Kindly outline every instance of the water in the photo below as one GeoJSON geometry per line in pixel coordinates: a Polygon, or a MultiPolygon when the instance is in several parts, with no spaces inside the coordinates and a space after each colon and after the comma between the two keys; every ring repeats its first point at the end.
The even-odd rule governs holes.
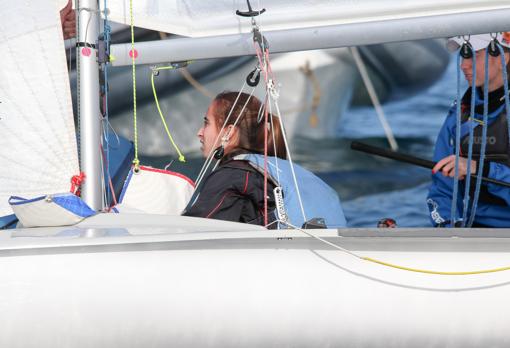
{"type": "MultiPolygon", "coordinates": [[[[430,170],[388,160],[378,159],[361,153],[348,156],[346,160],[353,159],[355,171],[351,171],[350,185],[362,187],[360,195],[353,191],[343,193],[339,187],[341,182],[333,184],[344,199],[344,210],[350,226],[357,227],[374,227],[379,218],[391,217],[397,220],[398,225],[402,227],[417,227],[430,226],[427,207],[425,201],[430,180],[430,170]]],[[[436,138],[447,112],[456,96],[457,91],[456,80],[456,65],[453,58],[444,76],[433,86],[416,96],[406,100],[387,104],[383,107],[399,145],[401,151],[425,158],[431,159],[436,138]]],[[[347,141],[351,139],[360,139],[384,144],[384,133],[377,120],[375,112],[370,108],[351,109],[339,126],[338,133],[347,141]]]]}
{"type": "MultiPolygon", "coordinates": [[[[428,212],[425,200],[430,179],[430,170],[386,159],[376,157],[350,150],[350,141],[357,140],[379,146],[388,147],[384,132],[373,109],[369,107],[350,109],[342,118],[337,129],[339,139],[323,139],[319,140],[301,139],[294,139],[293,158],[296,162],[313,171],[334,188],[341,198],[348,223],[350,227],[375,227],[379,219],[385,217],[394,218],[400,227],[429,227],[428,212]]],[[[447,112],[456,95],[456,68],[453,58],[446,72],[435,85],[415,96],[402,101],[386,103],[383,108],[399,145],[400,151],[428,159],[432,158],[434,143],[447,112]]],[[[190,157],[186,166],[173,162],[171,168],[195,178],[203,160],[197,157],[190,157]]],[[[141,162],[159,162],[154,157],[141,162]]]]}

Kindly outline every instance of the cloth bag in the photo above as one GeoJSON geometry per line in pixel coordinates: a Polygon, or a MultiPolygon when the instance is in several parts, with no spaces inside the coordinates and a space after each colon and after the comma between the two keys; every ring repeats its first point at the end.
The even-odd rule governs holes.
{"type": "Polygon", "coordinates": [[[119,204],[112,208],[112,212],[141,212],[153,214],[180,215],[189,202],[194,191],[194,182],[190,179],[183,175],[175,172],[153,168],[140,165],[138,173],[131,169],[127,177],[119,200],[119,204]]]}
{"type": "Polygon", "coordinates": [[[81,198],[72,193],[61,193],[36,197],[32,199],[28,199],[12,195],[9,199],[9,203],[16,216],[23,227],[37,227],[60,226],[72,225],[81,221],[85,218],[94,215],[96,212],[89,207],[81,198]]]}

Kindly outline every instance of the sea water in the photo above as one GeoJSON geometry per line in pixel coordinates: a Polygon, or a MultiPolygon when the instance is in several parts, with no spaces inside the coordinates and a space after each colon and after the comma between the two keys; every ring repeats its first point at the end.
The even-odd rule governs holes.
{"type": "MultiPolygon", "coordinates": [[[[324,173],[343,198],[345,214],[351,227],[375,227],[378,220],[385,217],[394,218],[400,227],[419,227],[430,226],[426,201],[427,191],[431,181],[431,170],[411,165],[360,153],[354,153],[348,149],[348,143],[353,139],[378,144],[382,146],[389,147],[374,110],[364,107],[349,110],[339,125],[338,133],[342,142],[342,151],[346,153],[343,160],[351,163],[351,170],[340,172],[335,175],[331,173],[324,173]]],[[[428,159],[432,159],[435,141],[449,109],[457,95],[457,63],[453,56],[444,76],[431,87],[415,96],[402,101],[386,103],[383,107],[389,123],[397,139],[400,151],[428,159]]],[[[461,91],[463,92],[467,85],[461,77],[461,91]]]]}
{"type": "MultiPolygon", "coordinates": [[[[430,226],[426,201],[427,191],[431,181],[431,172],[427,169],[359,153],[351,153],[345,157],[347,161],[352,161],[353,170],[339,174],[345,176],[343,181],[348,183],[348,189],[342,188],[341,179],[337,178],[331,180],[337,190],[344,198],[344,210],[350,226],[357,227],[375,227],[378,220],[385,217],[394,218],[400,227],[419,227],[430,226]],[[359,187],[358,192],[354,187],[359,187]]],[[[428,159],[432,159],[435,141],[448,111],[457,95],[457,63],[453,56],[444,76],[431,87],[415,96],[402,101],[386,103],[383,107],[389,123],[397,139],[400,151],[428,159]]],[[[384,136],[384,132],[378,121],[374,109],[365,107],[349,110],[339,125],[338,134],[347,143],[353,139],[374,143],[385,147],[389,146],[384,136]]],[[[461,77],[461,91],[465,91],[466,83],[461,77]]],[[[348,152],[348,145],[344,144],[344,150],[348,152]]]]}
{"type": "MultiPolygon", "coordinates": [[[[428,210],[425,201],[431,178],[430,170],[415,166],[369,155],[351,150],[350,145],[351,141],[355,140],[389,148],[384,132],[372,107],[362,107],[349,109],[339,121],[337,131],[338,138],[314,140],[301,138],[293,139],[293,160],[311,170],[333,187],[340,195],[349,227],[376,227],[378,219],[388,217],[395,219],[399,227],[429,227],[428,210]]],[[[456,97],[457,90],[456,81],[457,68],[456,59],[452,59],[444,75],[431,87],[410,98],[384,104],[383,108],[399,146],[399,151],[428,159],[432,159],[435,140],[448,111],[456,97]]],[[[202,158],[192,157],[187,159],[187,164],[183,166],[174,161],[170,168],[195,178],[203,162],[202,158]]],[[[165,164],[154,158],[146,158],[143,162],[160,166],[165,164]]],[[[463,82],[462,92],[466,87],[463,82]]]]}

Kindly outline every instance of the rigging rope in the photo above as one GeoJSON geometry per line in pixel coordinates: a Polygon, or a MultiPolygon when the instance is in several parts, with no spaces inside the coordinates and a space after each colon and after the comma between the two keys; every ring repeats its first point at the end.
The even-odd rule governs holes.
{"type": "Polygon", "coordinates": [[[501,45],[502,44],[497,43],[497,47],[500,53],[503,73],[503,82],[505,96],[504,97],[507,119],[508,135],[509,143],[510,141],[510,122],[507,117],[510,117],[510,103],[509,88],[508,84],[507,65],[505,61],[505,53],[501,45]]]}
{"type": "Polygon", "coordinates": [[[161,70],[172,70],[176,68],[173,66],[166,66],[164,67],[160,67],[153,69],[153,73],[151,75],[151,81],[152,89],[157,109],[163,124],[168,137],[172,145],[176,151],[178,155],[178,160],[181,162],[186,162],[184,156],[175,142],[171,134],[165,119],[161,110],[159,102],[156,91],[154,80],[154,76],[161,70]]]}
{"type": "Polygon", "coordinates": [[[450,221],[451,228],[454,228],[457,216],[457,203],[458,197],[459,175],[459,169],[458,167],[460,155],[460,148],[461,126],[461,92],[460,88],[461,82],[461,71],[460,67],[461,63],[461,53],[460,50],[457,54],[457,88],[456,111],[456,127],[455,158],[454,181],[451,206],[450,221]]]}
{"type": "MultiPolygon", "coordinates": [[[[283,122],[280,122],[280,126],[286,150],[287,150],[287,154],[290,165],[293,182],[295,186],[297,195],[298,197],[298,201],[303,219],[306,223],[307,220],[302,200],[299,187],[295,173],[294,168],[294,166],[290,152],[290,150],[287,139],[284,127],[283,122]]],[[[282,121],[282,119],[277,101],[275,99],[275,107],[279,120],[282,121]]]]}
{"type": "Polygon", "coordinates": [[[138,140],[137,117],[136,90],[136,67],[135,60],[136,52],[134,46],[134,32],[133,9],[133,0],[130,0],[130,20],[131,42],[131,50],[130,54],[132,59],[132,70],[133,92],[133,116],[134,138],[134,149],[135,151],[133,163],[135,172],[139,172],[139,164],[140,162],[138,156],[138,140]]]}
{"type": "Polygon", "coordinates": [[[398,265],[382,261],[368,257],[362,257],[362,259],[368,261],[389,267],[403,270],[413,272],[429,274],[438,275],[460,276],[465,275],[472,275],[498,272],[510,270],[510,266],[490,269],[477,270],[473,271],[461,271],[455,272],[430,270],[414,268],[403,266],[398,265]]]}
{"type": "MultiPolygon", "coordinates": [[[[269,50],[265,45],[265,40],[256,24],[254,17],[252,17],[252,29],[254,37],[253,43],[261,71],[263,73],[266,89],[266,95],[269,95],[269,85],[268,62],[265,52],[269,50]]],[[[268,197],[267,192],[268,170],[268,163],[267,159],[268,155],[268,150],[267,146],[268,140],[267,134],[268,130],[268,108],[267,104],[268,100],[266,98],[265,102],[266,104],[264,108],[264,123],[263,127],[264,131],[264,186],[263,184],[264,198],[263,202],[264,208],[264,225],[268,225],[268,197]]]]}
{"type": "MultiPolygon", "coordinates": [[[[108,71],[108,59],[111,34],[111,28],[108,21],[107,0],[104,0],[104,19],[103,24],[104,30],[105,52],[104,73],[104,102],[103,106],[104,116],[103,129],[104,137],[104,141],[106,145],[106,158],[104,159],[107,178],[110,184],[104,191],[106,195],[105,200],[107,206],[110,207],[110,195],[111,195],[115,204],[117,203],[113,188],[109,165],[110,161],[110,147],[109,136],[110,132],[109,113],[109,102],[108,98],[109,90],[108,80],[109,82],[108,71]],[[106,128],[104,125],[106,122],[106,128]]],[[[104,157],[103,149],[102,145],[101,150],[104,157]]]]}
{"type": "MultiPolygon", "coordinates": [[[[266,92],[269,97],[274,103],[277,115],[280,121],[280,128],[290,166],[293,182],[295,187],[302,216],[304,221],[307,221],[301,196],[299,187],[295,173],[294,166],[291,155],[290,148],[287,141],[286,134],[278,103],[279,95],[275,88],[275,78],[270,64],[269,49],[266,45],[266,40],[260,32],[258,27],[253,17],[252,18],[252,30],[254,37],[254,44],[256,55],[258,59],[260,69],[263,74],[266,85],[266,92]]],[[[265,225],[268,225],[267,220],[267,175],[268,171],[267,164],[267,131],[269,127],[268,123],[267,114],[268,107],[266,104],[264,122],[265,135],[264,154],[264,197],[265,225]]],[[[268,100],[269,105],[272,103],[268,100]]]]}
{"type": "MultiPolygon", "coordinates": [[[[284,212],[285,208],[283,202],[283,195],[279,195],[276,198],[276,191],[281,191],[280,174],[277,146],[275,135],[274,121],[274,117],[272,110],[272,104],[269,99],[268,107],[269,105],[270,122],[272,139],[273,143],[273,149],[275,156],[274,155],[275,161],[276,173],[278,188],[274,188],[275,197],[275,201],[277,208],[278,212],[278,204],[280,204],[284,212]],[[281,199],[277,198],[281,196],[281,199]]],[[[278,224],[278,229],[280,229],[280,224],[278,224]]],[[[282,120],[279,120],[280,125],[282,120]]],[[[278,213],[279,218],[281,213],[278,213]]],[[[268,97],[266,94],[266,100],[268,97]]]]}
{"type": "Polygon", "coordinates": [[[487,48],[485,51],[485,67],[484,71],[485,75],[484,82],[483,120],[482,129],[482,137],[481,142],[480,155],[478,165],[478,170],[476,180],[475,191],[472,204],[471,215],[467,225],[467,227],[471,227],[474,221],[476,213],[481,186],[481,180],[483,175],[483,171],[485,159],[485,155],[487,140],[488,116],[488,104],[489,86],[488,88],[489,80],[489,51],[487,48]]]}
{"type": "MultiPolygon", "coordinates": [[[[469,126],[469,143],[467,165],[467,171],[465,181],[465,187],[463,204],[462,227],[466,227],[467,223],[467,216],[469,204],[470,197],[471,175],[471,162],[472,158],[473,148],[474,127],[469,126]]],[[[476,90],[476,59],[472,59],[472,79],[471,90],[470,113],[469,121],[475,120],[475,112],[476,90]]]]}
{"type": "Polygon", "coordinates": [[[441,271],[422,269],[404,266],[391,263],[366,256],[359,255],[334,243],[330,242],[303,229],[284,221],[279,221],[280,223],[285,224],[294,229],[298,230],[307,235],[319,241],[345,253],[362,260],[378,264],[386,267],[393,268],[405,271],[434,275],[453,276],[462,276],[483,274],[501,272],[510,270],[510,266],[499,267],[497,268],[485,269],[469,271],[441,271]]]}

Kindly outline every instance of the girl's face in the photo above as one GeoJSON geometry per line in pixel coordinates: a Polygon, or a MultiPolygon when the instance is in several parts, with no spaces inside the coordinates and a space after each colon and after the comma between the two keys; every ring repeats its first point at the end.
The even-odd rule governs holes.
{"type": "Polygon", "coordinates": [[[215,104],[213,101],[210,105],[204,117],[204,122],[202,127],[198,130],[197,137],[199,138],[201,145],[201,150],[203,157],[207,158],[211,152],[221,144],[221,137],[218,136],[220,130],[217,126],[215,116],[215,104]]]}
{"type": "MultiPolygon", "coordinates": [[[[475,86],[480,87],[484,85],[485,79],[485,49],[476,52],[472,59],[463,59],[461,66],[461,68],[469,85],[472,85],[473,79],[473,59],[476,59],[476,77],[475,86]]],[[[495,57],[489,56],[488,62],[489,66],[488,81],[489,92],[500,88],[503,84],[503,68],[501,62],[501,56],[495,57]]],[[[508,65],[509,54],[505,52],[505,60],[508,65]]]]}

